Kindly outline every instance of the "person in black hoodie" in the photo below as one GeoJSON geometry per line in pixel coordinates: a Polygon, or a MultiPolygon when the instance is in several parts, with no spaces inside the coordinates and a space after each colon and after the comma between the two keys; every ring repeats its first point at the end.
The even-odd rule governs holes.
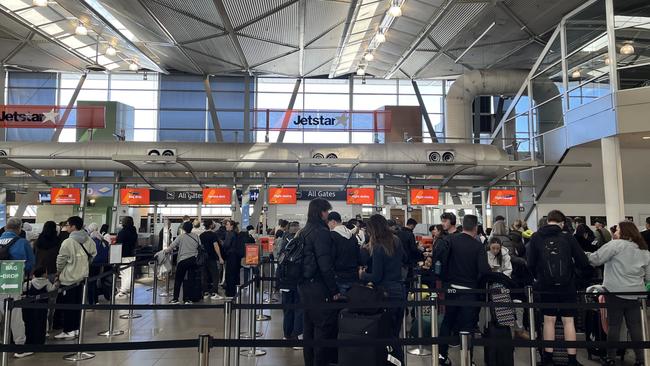
{"type": "Polygon", "coordinates": [[[417,225],[417,221],[413,218],[409,218],[405,227],[403,227],[396,233],[402,244],[403,249],[408,259],[407,267],[408,266],[407,278],[413,278],[413,270],[417,265],[417,263],[424,260],[423,252],[419,250],[413,231],[417,225]]]}
{"type": "MultiPolygon", "coordinates": [[[[122,263],[130,263],[135,261],[135,249],[137,244],[138,238],[137,230],[134,225],[134,219],[130,216],[126,216],[122,218],[122,228],[118,233],[116,243],[122,245],[122,263]]],[[[126,297],[130,293],[131,275],[132,267],[128,267],[120,272],[121,281],[120,284],[120,288],[117,297],[122,298],[126,297]]]]}
{"type": "Polygon", "coordinates": [[[48,274],[51,278],[53,280],[56,273],[56,258],[58,254],[61,243],[58,237],[56,229],[56,223],[52,221],[47,221],[44,225],[41,233],[36,241],[35,247],[36,263],[35,268],[45,268],[48,274]]]}
{"type": "Polygon", "coordinates": [[[352,233],[352,231],[342,224],[342,219],[339,213],[333,211],[328,214],[327,223],[330,230],[334,252],[334,269],[339,292],[343,295],[349,290],[352,284],[358,282],[358,269],[360,262],[360,247],[356,238],[352,233]]]}
{"type": "MultiPolygon", "coordinates": [[[[437,244],[440,253],[447,253],[439,259],[447,264],[442,266],[451,288],[458,289],[477,289],[480,277],[485,274],[490,273],[490,269],[485,252],[485,246],[476,239],[478,222],[478,218],[474,215],[465,215],[462,224],[463,229],[462,233],[452,235],[437,244]],[[448,247],[443,250],[443,246],[448,247]]],[[[446,312],[440,330],[440,337],[446,337],[451,336],[455,330],[459,331],[471,331],[475,328],[480,308],[464,306],[446,306],[446,312]]],[[[477,295],[464,293],[450,293],[446,295],[448,300],[473,302],[478,300],[477,295]]],[[[450,365],[448,354],[449,345],[443,344],[440,348],[440,353],[439,357],[441,365],[450,365]]]]}
{"type": "MultiPolygon", "coordinates": [[[[332,207],[328,201],[320,197],[311,201],[309,205],[307,223],[299,234],[304,240],[303,259],[303,277],[298,287],[301,303],[308,306],[337,301],[341,298],[336,282],[332,249],[332,242],[331,235],[326,224],[328,214],[332,207]]],[[[323,339],[337,339],[337,321],[338,311],[327,309],[312,309],[308,307],[304,312],[304,340],[323,339]]],[[[303,353],[305,366],[326,366],[335,361],[336,350],[323,347],[305,347],[303,353]]]]}
{"type": "MultiPolygon", "coordinates": [[[[541,294],[541,303],[577,303],[574,270],[590,267],[588,259],[571,233],[564,231],[563,226],[567,220],[564,214],[557,210],[552,210],[547,217],[547,224],[539,229],[531,238],[528,252],[528,267],[537,281],[536,290],[544,292],[552,292],[552,294],[541,294]]],[[[576,313],[576,309],[541,309],[544,316],[543,340],[555,341],[555,326],[557,316],[561,316],[564,329],[564,340],[569,341],[576,341],[576,334],[574,320],[576,313]]],[[[553,365],[553,348],[545,348],[542,357],[543,366],[553,365]]],[[[569,366],[581,365],[576,361],[576,348],[568,348],[569,366]]]]}
{"type": "Polygon", "coordinates": [[[241,258],[245,255],[244,251],[243,242],[239,239],[238,223],[232,220],[226,220],[224,223],[226,234],[223,244],[223,248],[225,256],[225,292],[227,297],[236,297],[236,288],[239,283],[240,279],[241,258]]]}

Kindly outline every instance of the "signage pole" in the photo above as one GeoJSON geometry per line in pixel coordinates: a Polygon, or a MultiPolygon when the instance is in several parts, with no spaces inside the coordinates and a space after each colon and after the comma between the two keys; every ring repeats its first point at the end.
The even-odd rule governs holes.
{"type": "MultiPolygon", "coordinates": [[[[4,301],[4,324],[3,341],[3,345],[9,345],[10,343],[11,330],[10,326],[11,322],[11,314],[13,298],[6,298],[4,301]]],[[[8,352],[2,352],[2,366],[8,366],[8,352]]]]}

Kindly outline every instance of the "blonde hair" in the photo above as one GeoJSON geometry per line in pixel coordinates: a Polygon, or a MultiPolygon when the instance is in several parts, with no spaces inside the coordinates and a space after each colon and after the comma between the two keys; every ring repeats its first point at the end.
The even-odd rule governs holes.
{"type": "Polygon", "coordinates": [[[201,224],[201,221],[197,218],[198,219],[194,219],[193,223],[193,227],[196,228],[200,228],[201,224]]]}
{"type": "Polygon", "coordinates": [[[494,223],[492,230],[491,235],[495,235],[504,236],[508,235],[508,231],[505,222],[502,221],[498,221],[494,223]]]}
{"type": "Polygon", "coordinates": [[[524,222],[520,219],[516,219],[513,223],[511,228],[514,230],[519,230],[523,228],[524,224],[524,222]]]}

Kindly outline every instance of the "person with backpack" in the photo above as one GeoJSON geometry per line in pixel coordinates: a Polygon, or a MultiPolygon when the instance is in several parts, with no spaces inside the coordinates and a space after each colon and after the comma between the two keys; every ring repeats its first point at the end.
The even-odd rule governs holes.
{"type": "MultiPolygon", "coordinates": [[[[83,293],[83,281],[88,277],[90,265],[97,253],[95,243],[83,228],[84,226],[82,217],[74,216],[68,219],[66,227],[69,237],[62,244],[57,259],[58,280],[63,287],[73,286],[60,294],[57,303],[64,304],[81,304],[83,293]]],[[[70,339],[78,337],[79,333],[80,319],[81,310],[63,310],[63,332],[54,337],[57,339],[70,339]]]]}
{"type": "MultiPolygon", "coordinates": [[[[445,276],[451,288],[461,290],[478,288],[479,279],[482,275],[490,273],[490,269],[485,251],[485,246],[476,240],[478,219],[476,215],[464,215],[461,233],[447,237],[436,246],[445,276]]],[[[440,330],[440,337],[449,337],[456,331],[472,331],[476,328],[480,308],[464,306],[446,306],[446,312],[440,330]]],[[[474,294],[462,293],[448,293],[446,300],[474,302],[478,300],[478,296],[474,294]]],[[[439,359],[441,365],[451,365],[448,355],[449,344],[441,344],[439,359]]]]}
{"type": "MultiPolygon", "coordinates": [[[[193,284],[196,274],[199,269],[197,262],[197,258],[201,249],[200,239],[198,235],[192,232],[193,228],[192,222],[188,221],[182,224],[183,233],[175,239],[165,251],[166,254],[178,248],[178,259],[174,282],[173,297],[169,304],[178,304],[181,288],[187,275],[188,283],[198,287],[200,284],[193,284]]],[[[190,304],[195,301],[201,297],[200,289],[197,289],[198,294],[194,293],[188,293],[184,289],[183,294],[185,303],[190,304]]]]}
{"type": "MultiPolygon", "coordinates": [[[[594,266],[604,266],[603,286],[610,292],[646,292],[645,283],[650,282],[650,252],[648,252],[648,246],[635,225],[631,222],[624,221],[618,224],[619,230],[614,234],[615,239],[607,243],[595,252],[588,254],[589,262],[594,266]]],[[[641,317],[638,307],[638,299],[642,296],[636,295],[616,295],[612,294],[606,296],[606,302],[615,306],[607,308],[608,331],[607,342],[618,342],[620,338],[620,329],[624,318],[632,341],[642,341],[641,317]]],[[[603,361],[603,365],[615,365],[617,348],[608,346],[606,359],[603,361]]],[[[639,349],[634,349],[636,359],[635,366],[643,364],[643,351],[639,349]]]]}
{"type": "MultiPolygon", "coordinates": [[[[98,224],[92,222],[87,228],[90,237],[94,241],[97,253],[89,269],[89,277],[93,277],[98,275],[103,272],[104,265],[108,264],[109,258],[109,244],[104,239],[100,233],[98,224]]],[[[94,304],[98,303],[99,294],[97,290],[99,280],[88,283],[88,294],[89,304],[94,304]]]]}
{"type": "MultiPolygon", "coordinates": [[[[287,272],[282,268],[277,272],[279,281],[278,286],[282,296],[282,304],[289,305],[300,304],[300,299],[298,289],[298,279],[287,274],[287,272]]],[[[285,339],[296,339],[303,335],[303,309],[283,309],[283,334],[285,339]]],[[[286,247],[294,238],[296,234],[300,229],[300,224],[294,221],[288,224],[288,228],[283,237],[276,241],[278,247],[277,256],[278,259],[284,259],[288,252],[286,247]]]]}
{"type": "MultiPolygon", "coordinates": [[[[387,293],[386,301],[393,302],[406,301],[406,294],[403,282],[402,271],[403,258],[405,258],[404,247],[399,238],[391,232],[387,221],[380,213],[371,216],[368,222],[368,231],[370,236],[369,247],[371,258],[368,270],[361,268],[359,272],[359,279],[366,283],[371,282],[375,287],[380,288],[387,293]]],[[[390,328],[392,337],[399,338],[404,312],[404,308],[393,307],[386,310],[391,320],[390,328]]],[[[403,362],[403,347],[394,347],[394,357],[403,362]]]]}
{"type": "MultiPolygon", "coordinates": [[[[316,198],[310,202],[307,217],[307,223],[293,241],[303,245],[302,256],[302,272],[300,276],[298,288],[301,304],[308,306],[304,311],[304,340],[323,339],[337,339],[337,321],[338,311],[333,309],[326,309],[310,308],[310,304],[316,306],[341,299],[335,277],[331,235],[326,223],[329,212],[333,207],[326,199],[316,198]]],[[[332,348],[320,347],[305,347],[303,353],[305,366],[326,366],[335,361],[336,352],[332,348]]]]}
{"type": "Polygon", "coordinates": [[[360,247],[357,240],[349,229],[342,224],[342,219],[339,213],[333,211],[329,213],[327,221],[331,234],[334,255],[334,269],[339,292],[343,295],[349,290],[353,283],[358,282],[358,269],[360,261],[360,247]]]}
{"type": "MultiPolygon", "coordinates": [[[[563,231],[563,226],[566,221],[565,215],[560,210],[552,210],[547,217],[547,225],[540,228],[531,238],[528,251],[528,266],[536,280],[536,290],[544,292],[541,297],[541,303],[560,303],[575,304],[577,300],[574,270],[590,267],[587,257],[572,234],[563,231]]],[[[577,313],[576,309],[548,309],[542,309],[543,319],[543,339],[555,341],[555,327],[557,316],[561,317],[564,330],[564,340],[569,341],[576,341],[576,333],[574,319],[577,313]]],[[[543,366],[553,365],[553,348],[545,348],[542,357],[543,366]]],[[[569,366],[580,365],[576,359],[576,348],[568,348],[569,366]]]]}
{"type": "Polygon", "coordinates": [[[241,260],[245,254],[245,247],[239,237],[238,223],[232,220],[225,220],[224,224],[226,232],[225,238],[223,243],[223,247],[225,256],[225,293],[227,297],[236,297],[236,288],[240,281],[241,260]]]}
{"type": "MultiPolygon", "coordinates": [[[[22,228],[22,221],[18,218],[13,217],[8,219],[4,228],[5,230],[0,237],[0,260],[25,260],[25,272],[28,276],[34,267],[35,261],[33,251],[28,241],[20,236],[22,228]]],[[[25,344],[26,339],[25,330],[21,308],[14,308],[11,313],[11,322],[10,327],[14,343],[18,345],[25,344]]],[[[0,294],[0,300],[3,304],[5,299],[9,298],[20,299],[20,296],[3,294],[0,294]]],[[[14,357],[19,358],[26,357],[33,353],[25,353],[15,353],[14,357]]],[[[4,307],[1,311],[4,317],[4,307]]]]}

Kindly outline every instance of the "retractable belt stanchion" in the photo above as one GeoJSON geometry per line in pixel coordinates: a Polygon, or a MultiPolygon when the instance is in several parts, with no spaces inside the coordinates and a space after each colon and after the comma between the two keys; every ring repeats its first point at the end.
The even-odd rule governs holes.
{"type": "MultiPolygon", "coordinates": [[[[241,332],[241,310],[238,306],[235,311],[235,336],[237,340],[242,339],[241,332]]],[[[236,304],[242,304],[242,293],[241,295],[242,288],[239,284],[236,287],[236,304]]],[[[240,366],[240,348],[238,345],[235,349],[235,366],[240,366]]]]}
{"type": "MultiPolygon", "coordinates": [[[[402,338],[405,339],[407,338],[407,317],[406,313],[407,309],[405,307],[404,312],[406,314],[403,314],[402,319],[402,338]]],[[[406,356],[408,349],[409,348],[405,345],[401,346],[403,348],[404,360],[403,365],[406,366],[407,362],[407,358],[406,356]]]]}
{"type": "MultiPolygon", "coordinates": [[[[650,338],[650,333],[648,328],[647,315],[647,299],[644,297],[639,299],[640,303],[641,320],[642,334],[642,341],[647,342],[650,338]]],[[[643,351],[644,357],[644,366],[650,366],[650,349],[644,347],[643,351]]]]}
{"type": "MultiPolygon", "coordinates": [[[[231,336],[231,322],[232,308],[232,304],[233,298],[226,298],[224,304],[224,339],[229,340],[231,336]]],[[[223,351],[223,366],[230,366],[230,347],[225,347],[223,351]]]]}
{"type": "Polygon", "coordinates": [[[461,331],[460,334],[461,339],[460,362],[461,366],[470,366],[471,364],[470,337],[470,333],[466,331],[461,331]]]}
{"type": "MultiPolygon", "coordinates": [[[[264,288],[265,290],[264,281],[265,273],[264,268],[265,264],[263,260],[260,266],[260,278],[261,276],[260,285],[260,303],[264,304],[264,292],[265,294],[264,288]]],[[[269,315],[265,315],[263,309],[260,309],[259,313],[255,318],[256,321],[267,321],[271,320],[271,316],[269,315]]]]}
{"type": "MultiPolygon", "coordinates": [[[[11,341],[11,330],[10,326],[11,322],[11,312],[13,308],[13,298],[6,298],[4,301],[4,317],[3,340],[3,345],[10,345],[11,341]]],[[[8,360],[9,352],[2,352],[2,366],[8,366],[8,360]]]]}
{"type": "Polygon", "coordinates": [[[153,288],[152,286],[152,303],[153,305],[157,305],[158,290],[158,262],[156,259],[154,262],[153,288]]]}
{"type": "MultiPolygon", "coordinates": [[[[535,321],[535,311],[532,307],[528,309],[529,319],[529,326],[530,340],[536,340],[535,321]]],[[[529,347],[530,365],[533,366],[537,366],[537,351],[535,347],[529,347]]],[[[526,292],[527,300],[529,304],[532,304],[534,300],[533,290],[532,286],[526,286],[525,290],[526,292]]]]}
{"type": "MultiPolygon", "coordinates": [[[[420,306],[416,306],[416,310],[415,313],[417,318],[416,320],[418,327],[418,338],[423,338],[423,328],[422,309],[420,306]]],[[[418,356],[426,356],[432,353],[421,345],[420,343],[417,347],[410,350],[407,353],[418,356]]],[[[415,293],[415,297],[417,301],[422,301],[422,294],[420,291],[422,288],[422,281],[421,276],[419,273],[417,276],[417,292],[415,293]]]]}
{"type": "MultiPolygon", "coordinates": [[[[430,308],[431,314],[430,318],[431,320],[431,337],[433,338],[438,337],[438,311],[437,307],[438,295],[437,293],[432,293],[432,304],[430,308]]],[[[431,347],[432,359],[432,366],[439,366],[439,345],[436,343],[432,343],[431,347]]]]}
{"type": "MultiPolygon", "coordinates": [[[[81,361],[93,358],[95,357],[95,353],[91,353],[78,351],[78,352],[64,356],[64,359],[68,361],[81,361]]],[[[85,315],[86,309],[82,308],[80,313],[79,334],[77,340],[77,345],[83,344],[83,340],[85,324],[85,315]]],[[[88,279],[89,278],[85,278],[82,289],[82,300],[81,304],[84,305],[87,303],[88,279]]]]}
{"type": "MultiPolygon", "coordinates": [[[[265,300],[264,301],[265,304],[277,303],[279,301],[278,300],[274,298],[276,287],[274,282],[271,282],[270,288],[269,291],[269,297],[265,300]]],[[[270,275],[273,278],[275,278],[276,270],[273,261],[269,261],[270,275]]]]}
{"type": "Polygon", "coordinates": [[[211,336],[206,334],[200,334],[199,337],[199,344],[198,349],[199,355],[199,359],[198,366],[209,366],[209,360],[210,344],[211,336]]]}
{"type": "MultiPolygon", "coordinates": [[[[256,329],[256,322],[255,309],[250,309],[249,316],[249,333],[250,337],[254,342],[258,336],[262,336],[261,332],[258,333],[256,329]]],[[[262,356],[266,354],[266,350],[257,349],[254,345],[251,349],[242,351],[240,354],[247,357],[253,357],[262,356]]],[[[249,304],[256,304],[256,287],[254,279],[251,283],[249,293],[249,304]]]]}
{"type": "MultiPolygon", "coordinates": [[[[130,290],[129,305],[133,305],[134,304],[135,292],[135,267],[134,262],[130,262],[131,270],[131,275],[130,290]]],[[[143,315],[135,313],[134,312],[132,308],[130,308],[128,314],[119,315],[121,319],[132,319],[139,318],[143,315]]]]}
{"type": "MultiPolygon", "coordinates": [[[[103,332],[98,333],[99,336],[108,336],[106,337],[118,336],[124,334],[124,331],[120,330],[114,330],[114,311],[112,307],[109,310],[109,319],[108,330],[103,332]]],[[[111,283],[111,293],[110,306],[115,305],[115,292],[117,280],[118,272],[119,265],[113,265],[113,271],[111,283]]]]}

